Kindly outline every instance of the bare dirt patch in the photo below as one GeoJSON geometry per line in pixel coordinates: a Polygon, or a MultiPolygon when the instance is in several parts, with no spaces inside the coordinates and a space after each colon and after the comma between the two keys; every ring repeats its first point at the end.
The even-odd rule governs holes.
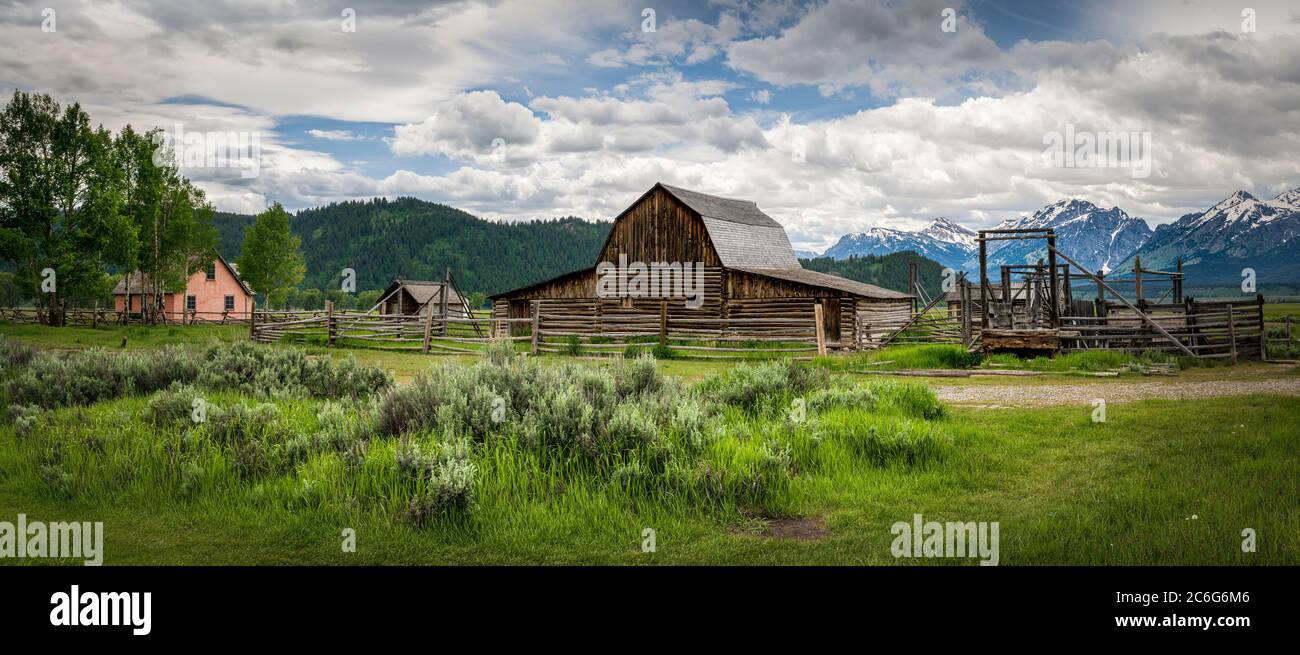
{"type": "Polygon", "coordinates": [[[1154,399],[1188,400],[1193,399],[1244,395],[1267,394],[1300,395],[1300,377],[1269,379],[1219,380],[1187,382],[1162,381],[1071,384],[1054,383],[1010,386],[991,385],[969,386],[935,386],[934,390],[942,401],[986,407],[1016,407],[1073,404],[1089,404],[1099,397],[1110,403],[1154,399]]]}
{"type": "Polygon", "coordinates": [[[765,527],[757,536],[773,539],[792,539],[802,541],[814,541],[827,537],[830,533],[826,528],[823,520],[819,517],[799,517],[795,518],[777,518],[768,520],[765,527]]]}

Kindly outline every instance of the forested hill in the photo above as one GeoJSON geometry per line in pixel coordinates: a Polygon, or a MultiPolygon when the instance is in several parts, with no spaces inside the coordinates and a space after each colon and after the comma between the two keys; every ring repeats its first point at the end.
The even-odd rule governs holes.
{"type": "Polygon", "coordinates": [[[800,260],[804,268],[820,272],[839,275],[845,278],[903,292],[907,291],[909,275],[908,262],[917,262],[918,279],[923,289],[932,297],[941,289],[943,266],[910,250],[883,255],[852,256],[846,259],[817,258],[800,260]]]}
{"type": "MultiPolygon", "coordinates": [[[[307,272],[301,288],[337,289],[343,268],[355,269],[357,290],[384,288],[394,277],[436,280],[450,267],[464,293],[504,291],[592,264],[612,224],[572,218],[506,223],[488,221],[451,207],[412,198],[351,201],[299,211],[291,221],[291,228],[301,239],[307,272]]],[[[220,213],[213,219],[220,233],[221,252],[229,261],[238,256],[244,230],[251,222],[252,216],[220,213]]]]}

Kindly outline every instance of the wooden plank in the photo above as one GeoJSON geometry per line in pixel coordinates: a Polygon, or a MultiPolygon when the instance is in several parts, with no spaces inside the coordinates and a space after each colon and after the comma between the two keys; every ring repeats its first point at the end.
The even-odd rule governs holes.
{"type": "Polygon", "coordinates": [[[1229,306],[1228,311],[1228,328],[1230,351],[1230,357],[1232,364],[1236,364],[1238,360],[1236,333],[1234,322],[1233,308],[1229,306]]]}
{"type": "Polygon", "coordinates": [[[541,299],[533,302],[532,330],[531,349],[532,354],[538,354],[538,347],[540,331],[540,314],[541,299]]]}
{"type": "Polygon", "coordinates": [[[814,315],[817,347],[818,355],[826,356],[826,343],[823,320],[823,307],[821,303],[816,303],[814,306],[814,315]]]}

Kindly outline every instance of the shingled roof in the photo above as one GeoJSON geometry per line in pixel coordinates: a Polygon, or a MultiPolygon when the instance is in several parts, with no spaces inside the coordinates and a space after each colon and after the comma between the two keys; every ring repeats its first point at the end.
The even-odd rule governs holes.
{"type": "MultiPolygon", "coordinates": [[[[112,295],[139,295],[146,291],[143,273],[137,271],[127,274],[120,278],[112,291],[112,295]]],[[[215,259],[225,266],[248,294],[253,295],[253,289],[241,278],[235,265],[226,260],[221,254],[217,253],[215,259]]],[[[164,288],[160,283],[158,291],[165,293],[173,293],[164,288]]]]}
{"type": "MultiPolygon", "coordinates": [[[[440,281],[431,281],[409,280],[396,277],[383,292],[382,297],[388,297],[400,287],[406,291],[421,307],[439,294],[444,283],[440,281]]],[[[454,306],[461,304],[461,298],[453,286],[448,296],[448,304],[454,306]]]]}
{"type": "Polygon", "coordinates": [[[783,226],[760,210],[754,202],[721,197],[683,189],[660,183],[659,186],[700,215],[711,240],[724,266],[735,268],[745,267],[766,268],[800,268],[799,264],[783,226]]]}
{"type": "Polygon", "coordinates": [[[881,299],[906,299],[912,296],[873,285],[802,268],[760,268],[734,267],[738,270],[749,273],[808,285],[834,289],[866,297],[881,299]]]}

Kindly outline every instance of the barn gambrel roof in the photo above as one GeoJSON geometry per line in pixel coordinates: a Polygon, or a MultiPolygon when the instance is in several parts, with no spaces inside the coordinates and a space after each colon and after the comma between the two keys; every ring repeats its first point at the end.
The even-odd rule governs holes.
{"type": "Polygon", "coordinates": [[[783,226],[760,210],[754,202],[704,194],[660,183],[659,186],[701,216],[706,229],[723,265],[732,268],[746,267],[768,269],[801,268],[783,226]]]}

